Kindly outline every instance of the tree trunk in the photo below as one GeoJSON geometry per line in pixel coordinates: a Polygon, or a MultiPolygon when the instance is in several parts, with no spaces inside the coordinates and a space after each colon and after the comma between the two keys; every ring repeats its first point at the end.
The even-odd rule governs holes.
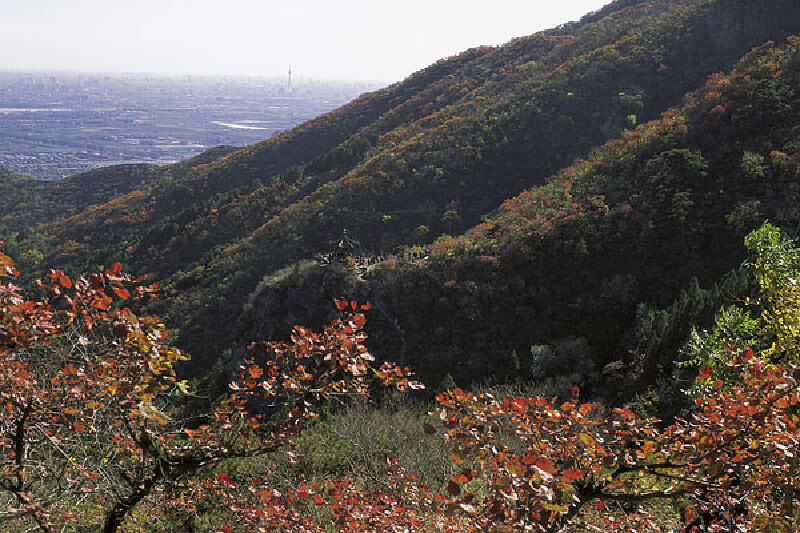
{"type": "Polygon", "coordinates": [[[143,480],[136,490],[128,497],[118,500],[107,513],[103,529],[103,533],[116,533],[119,527],[123,522],[130,511],[143,499],[149,494],[155,485],[163,476],[163,471],[158,465],[154,471],[147,479],[143,480]]]}

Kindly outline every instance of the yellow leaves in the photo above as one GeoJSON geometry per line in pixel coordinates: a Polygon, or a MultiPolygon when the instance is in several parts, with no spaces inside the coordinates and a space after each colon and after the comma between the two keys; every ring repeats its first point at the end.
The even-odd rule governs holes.
{"type": "Polygon", "coordinates": [[[559,514],[568,512],[569,510],[567,506],[561,505],[548,503],[544,503],[543,506],[546,509],[559,514]]]}
{"type": "Polygon", "coordinates": [[[591,436],[585,433],[580,433],[578,438],[583,444],[589,448],[593,448],[597,445],[597,441],[591,436]]]}

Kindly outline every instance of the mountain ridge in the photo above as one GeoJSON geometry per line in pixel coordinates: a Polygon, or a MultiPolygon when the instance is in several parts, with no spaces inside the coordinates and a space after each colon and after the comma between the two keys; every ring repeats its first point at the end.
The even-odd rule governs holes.
{"type": "Polygon", "coordinates": [[[533,186],[540,186],[571,161],[641,121],[654,119],[711,75],[764,41],[800,31],[800,15],[789,0],[771,0],[767,5],[731,0],[616,2],[578,21],[493,48],[476,48],[437,63],[388,88],[365,95],[350,104],[258,144],[225,155],[221,159],[184,170],[167,166],[149,185],[62,221],[40,226],[37,239],[21,238],[18,246],[32,257],[43,257],[38,267],[65,266],[78,271],[116,260],[164,282],[170,301],[152,310],[163,314],[180,331],[179,342],[195,354],[199,368],[237,340],[232,327],[221,332],[214,329],[220,315],[233,323],[242,320],[243,307],[265,277],[329,249],[329,241],[347,227],[375,254],[391,253],[397,245],[429,245],[436,237],[468,231],[506,200],[533,186]]]}

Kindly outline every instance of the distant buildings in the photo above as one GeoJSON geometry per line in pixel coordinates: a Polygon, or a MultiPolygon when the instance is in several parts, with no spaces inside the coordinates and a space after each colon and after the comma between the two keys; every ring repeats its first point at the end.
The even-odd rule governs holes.
{"type": "Polygon", "coordinates": [[[351,82],[293,81],[290,65],[288,81],[247,78],[162,77],[148,76],[0,73],[0,165],[18,172],[46,179],[53,179],[107,165],[142,162],[165,164],[189,158],[210,147],[220,145],[243,146],[263,139],[344,104],[373,86],[351,82]],[[293,98],[286,98],[287,87],[293,98]]]}

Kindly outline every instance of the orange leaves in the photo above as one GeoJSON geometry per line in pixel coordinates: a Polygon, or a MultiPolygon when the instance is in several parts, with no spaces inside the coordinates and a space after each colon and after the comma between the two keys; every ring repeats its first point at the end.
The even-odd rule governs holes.
{"type": "Polygon", "coordinates": [[[720,104],[715,105],[710,111],[710,113],[715,120],[720,121],[724,118],[727,113],[727,110],[724,105],[720,104]]]}
{"type": "Polygon", "coordinates": [[[464,469],[459,473],[453,476],[452,480],[460,484],[468,483],[473,480],[476,474],[475,470],[469,469],[464,469]]]}
{"type": "MultiPolygon", "coordinates": [[[[629,407],[607,411],[599,404],[556,403],[555,399],[513,397],[501,399],[455,391],[438,397],[446,439],[455,447],[454,460],[458,463],[477,461],[489,491],[482,501],[470,501],[471,508],[491,524],[511,529],[523,524],[534,531],[550,531],[543,524],[550,524],[555,530],[564,525],[561,521],[593,498],[610,502],[648,499],[643,496],[669,499],[698,488],[721,505],[750,498],[769,499],[775,494],[764,487],[784,486],[791,481],[791,464],[800,440],[800,421],[794,411],[800,402],[800,365],[770,366],[746,355],[730,363],[741,371],[744,383],[728,389],[711,382],[691,418],[664,425],[656,420],[638,417],[629,407]],[[505,446],[503,433],[513,434],[526,448],[518,452],[505,446]],[[519,507],[531,511],[526,518],[516,513],[519,507]]],[[[621,520],[607,515],[607,529],[616,531],[647,530],[653,523],[647,513],[633,513],[621,520]]],[[[465,503],[461,495],[449,491],[449,504],[455,510],[465,503]]],[[[450,481],[463,487],[464,479],[453,476],[450,481]]],[[[780,509],[780,501],[774,501],[771,508],[780,509]]]]}
{"type": "Polygon", "coordinates": [[[54,285],[49,289],[53,290],[56,295],[60,294],[60,288],[67,289],[72,289],[73,285],[72,281],[65,273],[60,270],[51,270],[48,276],[52,281],[53,279],[54,285]]]}
{"type": "MultiPolygon", "coordinates": [[[[454,517],[446,507],[445,496],[433,493],[413,475],[407,473],[396,461],[389,459],[387,467],[386,488],[371,490],[359,488],[357,483],[346,479],[330,479],[321,484],[302,484],[298,487],[279,490],[258,484],[246,491],[224,490],[228,487],[214,479],[205,483],[220,499],[222,506],[237,509],[237,523],[243,531],[306,531],[310,533],[321,533],[331,531],[441,531],[445,533],[476,533],[481,530],[478,523],[470,518],[454,517]],[[304,501],[325,509],[321,519],[314,516],[319,513],[298,512],[298,501],[304,501]]],[[[458,507],[466,512],[475,512],[468,503],[461,503],[458,507]]],[[[471,495],[460,492],[463,499],[468,500],[471,495]]]]}
{"type": "Polygon", "coordinates": [[[555,466],[551,460],[543,457],[540,457],[535,463],[536,467],[542,471],[550,475],[555,474],[556,470],[555,466]]]}
{"type": "Polygon", "coordinates": [[[367,311],[371,309],[370,303],[368,302],[359,306],[356,301],[349,301],[345,299],[335,299],[334,301],[335,305],[339,311],[344,311],[350,309],[354,312],[359,310],[363,311],[367,311]]]}
{"type": "MultiPolygon", "coordinates": [[[[444,480],[445,494],[434,495],[390,461],[391,489],[385,493],[367,492],[342,482],[275,492],[259,483],[233,483],[226,472],[207,481],[220,499],[252,521],[253,530],[292,529],[299,499],[306,499],[308,505],[326,506],[338,527],[365,530],[409,524],[409,531],[554,530],[591,498],[632,500],[648,491],[689,490],[699,486],[714,487],[729,482],[733,470],[752,486],[779,486],[784,481],[788,457],[797,447],[796,415],[792,408],[800,398],[793,368],[765,368],[756,362],[742,366],[747,382],[733,391],[714,385],[691,419],[666,425],[636,415],[631,409],[607,410],[600,405],[520,396],[502,399],[457,388],[440,396],[437,414],[443,425],[423,424],[425,434],[443,434],[459,472],[444,480]]],[[[97,441],[107,445],[104,470],[151,459],[136,435],[145,434],[155,442],[154,453],[168,453],[169,460],[154,459],[148,466],[177,464],[183,456],[199,464],[236,453],[242,456],[285,445],[316,415],[317,402],[331,395],[350,394],[366,395],[374,377],[402,389],[415,387],[408,369],[387,363],[375,370],[365,346],[363,307],[347,301],[336,302],[341,317],[317,333],[298,326],[290,342],[266,344],[266,353],[256,356],[263,366],[245,361],[237,389],[209,418],[208,425],[187,429],[155,410],[161,398],[176,388],[171,365],[181,354],[164,344],[167,330],[156,318],[138,318],[129,310],[113,310],[107,293],[127,299],[121,284],[98,275],[95,282],[79,277],[67,288],[60,273],[52,280],[98,323],[97,333],[84,331],[80,312],[72,315],[81,328],[74,335],[88,360],[74,359],[59,374],[42,378],[37,399],[51,418],[40,422],[45,435],[60,435],[63,445],[81,443],[86,447],[76,464],[89,464],[97,441]],[[289,405],[287,417],[274,423],[248,413],[247,406],[289,405]],[[121,420],[135,428],[129,434],[121,420]],[[112,427],[107,436],[97,428],[112,427]],[[119,338],[107,340],[109,329],[119,338]],[[105,345],[86,347],[103,339],[105,345]]],[[[37,377],[4,363],[23,391],[37,377]]],[[[52,310],[48,320],[36,304],[24,309],[41,319],[37,327],[66,318],[52,310]]],[[[4,400],[4,418],[19,408],[4,400]]],[[[75,494],[90,485],[75,481],[75,494]]],[[[746,490],[728,483],[738,497],[746,490]]],[[[121,277],[121,269],[110,268],[110,275],[121,277]]],[[[608,531],[618,526],[610,519],[608,531]]]]}
{"type": "Polygon", "coordinates": [[[256,365],[251,365],[248,367],[248,371],[249,377],[256,380],[261,378],[263,376],[264,372],[262,368],[256,365]]]}
{"type": "Polygon", "coordinates": [[[579,480],[584,478],[583,472],[577,469],[573,468],[565,471],[562,475],[562,481],[565,483],[572,483],[579,480]]]}
{"type": "Polygon", "coordinates": [[[106,295],[101,293],[95,295],[91,304],[93,308],[98,310],[105,311],[109,310],[112,299],[106,295]]]}
{"type": "MultiPolygon", "coordinates": [[[[128,297],[131,289],[130,277],[124,274],[120,264],[104,273],[71,278],[59,270],[53,270],[37,284],[40,289],[35,298],[28,299],[16,287],[1,282],[0,334],[16,347],[27,343],[35,350],[9,350],[0,345],[0,407],[4,423],[23,424],[26,429],[22,442],[12,442],[0,435],[0,457],[10,457],[18,450],[30,451],[30,468],[24,464],[18,476],[31,478],[31,485],[53,486],[48,472],[60,472],[59,489],[64,499],[70,501],[92,495],[86,505],[103,507],[119,496],[98,477],[100,467],[113,475],[131,476],[131,485],[138,486],[145,482],[125,466],[141,460],[145,434],[158,453],[147,459],[147,470],[168,454],[174,458],[186,453],[174,423],[155,407],[164,397],[178,390],[172,365],[183,357],[179,350],[165,345],[166,329],[156,320],[140,319],[130,309],[113,309],[111,296],[128,297]],[[106,293],[107,281],[115,289],[106,293]],[[40,468],[43,456],[48,468],[40,468]]],[[[49,515],[52,498],[48,493],[31,495],[31,509],[41,505],[42,515],[49,515]]]]}
{"type": "Polygon", "coordinates": [[[112,266],[105,270],[105,273],[109,278],[114,277],[119,277],[123,270],[123,267],[121,263],[117,262],[112,265],[112,266]]]}
{"type": "Polygon", "coordinates": [[[366,319],[364,315],[360,313],[357,313],[353,318],[354,323],[355,323],[358,328],[362,328],[364,327],[366,323],[366,319]]]}
{"type": "Polygon", "coordinates": [[[130,297],[130,293],[127,289],[123,288],[119,288],[114,286],[115,287],[112,287],[113,292],[120,298],[122,299],[126,299],[130,297]]]}
{"type": "Polygon", "coordinates": [[[20,272],[15,269],[13,265],[14,265],[12,258],[0,252],[0,277],[15,277],[20,275],[20,272]]]}

